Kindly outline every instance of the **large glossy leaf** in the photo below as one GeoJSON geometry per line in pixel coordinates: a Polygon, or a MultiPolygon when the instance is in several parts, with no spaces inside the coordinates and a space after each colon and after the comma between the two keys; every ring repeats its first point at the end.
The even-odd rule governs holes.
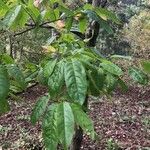
{"type": "Polygon", "coordinates": [[[22,72],[18,66],[14,64],[10,64],[12,65],[8,65],[8,70],[9,76],[15,80],[16,81],[16,85],[18,85],[23,91],[26,87],[25,78],[22,72]]]}
{"type": "Polygon", "coordinates": [[[143,72],[141,72],[143,71],[135,67],[130,67],[129,70],[129,74],[133,80],[139,83],[144,85],[148,83],[148,79],[147,75],[143,72]]]}
{"type": "Polygon", "coordinates": [[[43,132],[43,136],[44,144],[47,150],[56,150],[57,148],[58,140],[58,136],[56,130],[57,132],[57,127],[56,120],[55,115],[56,117],[56,109],[58,105],[57,104],[53,104],[49,106],[47,111],[44,117],[42,126],[43,132]]]}
{"type": "Polygon", "coordinates": [[[74,115],[75,121],[77,124],[78,125],[84,130],[84,132],[88,134],[93,139],[95,139],[95,135],[96,135],[94,130],[94,126],[92,121],[89,116],[85,113],[79,105],[75,104],[71,104],[71,107],[74,115]]]}
{"type": "Polygon", "coordinates": [[[143,68],[143,69],[146,73],[150,74],[150,61],[142,61],[141,64],[143,68]]]}
{"type": "Polygon", "coordinates": [[[67,102],[63,102],[62,104],[61,102],[57,108],[57,114],[56,118],[57,126],[57,131],[59,136],[58,136],[61,143],[63,144],[64,148],[64,149],[68,149],[67,148],[71,143],[74,133],[74,118],[72,110],[70,104],[67,102]]]}
{"type": "Polygon", "coordinates": [[[51,96],[58,95],[60,92],[61,94],[61,89],[63,85],[64,81],[64,64],[60,62],[61,63],[57,63],[59,64],[55,67],[54,71],[50,77],[49,76],[48,83],[49,91],[51,96]]]}
{"type": "Polygon", "coordinates": [[[44,97],[40,97],[35,106],[31,115],[31,120],[32,124],[35,124],[43,114],[45,112],[49,99],[49,97],[47,96],[42,96],[44,97]]]}
{"type": "Polygon", "coordinates": [[[45,77],[49,77],[53,72],[54,69],[57,62],[57,59],[56,59],[49,61],[45,66],[43,70],[44,71],[44,75],[45,77]]]}
{"type": "Polygon", "coordinates": [[[120,68],[116,65],[108,61],[104,61],[100,64],[104,70],[108,71],[108,72],[113,74],[119,76],[123,75],[123,73],[121,69],[122,68],[120,68]]]}
{"type": "Polygon", "coordinates": [[[79,60],[71,59],[73,60],[69,61],[65,64],[64,75],[65,73],[65,81],[67,88],[68,93],[71,98],[75,101],[81,103],[79,104],[83,104],[86,96],[87,88],[87,82],[85,69],[81,62],[77,61],[79,60]]]}
{"type": "Polygon", "coordinates": [[[17,5],[15,6],[8,11],[5,16],[3,20],[3,22],[7,27],[15,29],[19,26],[20,27],[22,27],[24,25],[27,20],[28,16],[24,9],[23,9],[21,5],[17,5]]]}

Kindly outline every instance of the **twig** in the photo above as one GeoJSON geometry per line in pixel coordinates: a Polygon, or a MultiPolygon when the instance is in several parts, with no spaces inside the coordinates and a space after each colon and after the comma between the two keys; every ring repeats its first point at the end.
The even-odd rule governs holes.
{"type": "Polygon", "coordinates": [[[35,26],[32,27],[27,29],[21,32],[16,33],[13,35],[14,37],[20,35],[29,31],[35,28],[35,26]]]}

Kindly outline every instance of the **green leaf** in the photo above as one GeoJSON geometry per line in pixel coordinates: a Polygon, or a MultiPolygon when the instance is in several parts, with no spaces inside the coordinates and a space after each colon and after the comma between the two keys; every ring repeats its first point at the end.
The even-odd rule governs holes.
{"type": "Polygon", "coordinates": [[[94,7],[90,4],[86,3],[83,8],[86,10],[92,10],[93,8],[94,7]]]}
{"type": "Polygon", "coordinates": [[[63,102],[62,104],[61,102],[57,108],[57,114],[56,118],[57,126],[58,137],[61,143],[63,144],[64,148],[65,149],[69,148],[68,147],[71,143],[74,133],[74,118],[72,110],[70,104],[67,102],[63,102]]]}
{"type": "Polygon", "coordinates": [[[100,19],[99,23],[102,28],[109,34],[113,34],[114,32],[108,22],[104,20],[100,19]]]}
{"type": "Polygon", "coordinates": [[[9,85],[10,87],[9,82],[7,71],[4,67],[0,65],[0,102],[1,100],[1,99],[5,99],[7,97],[9,90],[9,85]]]}
{"type": "Polygon", "coordinates": [[[123,75],[123,71],[120,69],[122,68],[120,68],[116,65],[108,61],[104,61],[99,65],[103,66],[101,67],[108,72],[113,74],[119,76],[123,75]]]}
{"type": "Polygon", "coordinates": [[[50,77],[49,76],[48,83],[49,91],[51,96],[58,95],[60,92],[61,94],[61,89],[63,85],[64,81],[64,64],[60,62],[59,63],[55,68],[54,71],[50,77]]]}
{"type": "Polygon", "coordinates": [[[58,136],[56,130],[57,132],[57,127],[56,120],[55,115],[56,117],[56,109],[58,106],[58,104],[53,104],[49,106],[47,111],[44,117],[42,126],[43,132],[43,136],[44,144],[47,150],[55,150],[57,149],[58,141],[58,136]]]}
{"type": "Polygon", "coordinates": [[[23,27],[28,18],[28,16],[24,9],[23,9],[21,5],[16,5],[18,6],[15,6],[8,11],[5,16],[3,21],[4,25],[5,25],[9,28],[16,29],[19,25],[19,27],[23,27]]]}
{"type": "Polygon", "coordinates": [[[87,27],[87,25],[88,21],[86,17],[79,20],[79,31],[82,33],[84,33],[87,27]]]}
{"type": "Polygon", "coordinates": [[[40,13],[39,9],[37,8],[33,5],[33,1],[29,1],[28,6],[25,8],[28,13],[29,14],[30,14],[31,19],[35,22],[39,20],[37,20],[41,14],[40,13]]]}
{"type": "Polygon", "coordinates": [[[56,16],[54,10],[51,8],[50,7],[48,11],[47,9],[46,17],[45,15],[46,19],[50,19],[48,20],[52,21],[56,20],[56,16]]]}
{"type": "Polygon", "coordinates": [[[130,67],[128,73],[129,71],[129,74],[134,81],[136,82],[144,85],[148,83],[148,76],[141,70],[135,67],[130,67]]]}
{"type": "Polygon", "coordinates": [[[72,11],[68,8],[65,6],[59,5],[59,9],[61,13],[62,12],[66,14],[68,16],[73,16],[74,12],[73,14],[73,11],[72,11]]]}
{"type": "Polygon", "coordinates": [[[116,23],[119,24],[120,24],[120,20],[119,19],[114,12],[107,10],[109,9],[102,8],[98,7],[100,8],[96,8],[94,9],[97,14],[104,20],[108,20],[107,19],[111,20],[116,23]]]}
{"type": "Polygon", "coordinates": [[[75,123],[83,129],[85,133],[86,133],[94,140],[96,135],[94,130],[94,126],[92,121],[89,117],[82,109],[79,105],[75,104],[72,103],[71,106],[74,116],[75,120],[75,123]]]}
{"type": "Polygon", "coordinates": [[[71,28],[73,23],[73,17],[69,17],[68,19],[67,17],[66,23],[66,27],[67,31],[70,31],[71,28]]]}
{"type": "Polygon", "coordinates": [[[113,32],[113,31],[108,23],[109,22],[107,22],[98,16],[96,12],[92,10],[86,10],[85,13],[86,13],[88,18],[96,21],[100,24],[101,27],[109,33],[112,34],[113,32]]]}
{"type": "Polygon", "coordinates": [[[9,8],[8,7],[2,0],[0,0],[0,19],[5,15],[9,8]]]}
{"type": "Polygon", "coordinates": [[[99,16],[92,10],[85,10],[85,15],[86,13],[88,18],[96,21],[99,22],[100,20],[99,16]]]}
{"type": "Polygon", "coordinates": [[[47,86],[48,82],[48,78],[44,77],[44,73],[43,68],[40,68],[40,69],[37,76],[37,81],[41,84],[47,86]]]}
{"type": "Polygon", "coordinates": [[[50,61],[45,65],[44,69],[43,67],[44,75],[45,77],[49,77],[53,72],[56,64],[57,63],[57,59],[55,59],[50,61]]]}
{"type": "Polygon", "coordinates": [[[143,68],[143,69],[146,73],[150,74],[150,61],[142,61],[141,64],[143,68]]]}
{"type": "Polygon", "coordinates": [[[8,25],[6,26],[11,27],[13,24],[15,20],[16,22],[17,17],[18,17],[21,10],[22,5],[21,7],[21,5],[18,5],[9,10],[9,13],[8,11],[3,21],[5,25],[8,25]]]}
{"type": "Polygon", "coordinates": [[[100,89],[101,91],[104,85],[105,77],[105,76],[102,69],[99,70],[93,69],[92,68],[91,72],[88,73],[89,81],[89,86],[90,94],[94,96],[99,96],[100,94],[100,89]]]}
{"type": "Polygon", "coordinates": [[[4,68],[5,67],[0,65],[0,115],[1,115],[6,112],[9,111],[9,105],[6,99],[7,95],[8,97],[9,90],[9,86],[10,86],[8,77],[7,70],[4,68]]]}
{"type": "Polygon", "coordinates": [[[49,99],[49,97],[47,96],[42,96],[44,97],[40,97],[37,102],[32,112],[31,116],[31,120],[32,124],[35,124],[43,114],[45,112],[49,99]]]}
{"type": "Polygon", "coordinates": [[[126,92],[128,89],[128,87],[124,81],[120,79],[118,79],[118,83],[120,87],[121,87],[124,92],[126,92]]]}
{"type": "Polygon", "coordinates": [[[82,105],[84,103],[86,95],[87,89],[87,82],[85,69],[81,62],[77,61],[79,60],[71,59],[73,60],[69,61],[65,64],[65,68],[64,72],[65,76],[65,81],[67,88],[68,93],[71,98],[75,101],[80,103],[82,105]]]}
{"type": "Polygon", "coordinates": [[[117,79],[117,78],[112,75],[113,74],[107,73],[106,77],[105,84],[106,89],[109,94],[113,91],[114,91],[114,90],[117,86],[117,82],[118,84],[117,79]]]}
{"type": "Polygon", "coordinates": [[[2,61],[6,64],[13,64],[14,62],[14,61],[11,56],[10,56],[7,54],[3,54],[2,57],[2,61]]]}
{"type": "Polygon", "coordinates": [[[0,99],[0,116],[5,113],[9,111],[10,109],[8,101],[5,99],[0,99]]]}
{"type": "Polygon", "coordinates": [[[7,66],[8,70],[9,76],[13,78],[16,82],[17,85],[18,83],[18,85],[23,91],[26,87],[25,78],[22,72],[18,66],[14,64],[10,64],[12,65],[8,65],[8,68],[7,66]]]}

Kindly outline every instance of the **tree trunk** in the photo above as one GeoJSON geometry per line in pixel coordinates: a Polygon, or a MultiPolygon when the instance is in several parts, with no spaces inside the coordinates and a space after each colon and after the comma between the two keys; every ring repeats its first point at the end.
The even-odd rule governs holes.
{"type": "Polygon", "coordinates": [[[83,131],[81,127],[77,127],[76,125],[75,130],[75,135],[74,135],[72,143],[70,147],[70,150],[80,150],[82,142],[83,136],[83,131]]]}

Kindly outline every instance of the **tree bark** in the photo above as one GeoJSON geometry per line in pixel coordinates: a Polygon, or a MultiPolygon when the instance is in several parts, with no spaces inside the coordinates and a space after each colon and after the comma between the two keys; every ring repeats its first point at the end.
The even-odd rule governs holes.
{"type": "Polygon", "coordinates": [[[81,127],[77,127],[76,125],[75,130],[75,135],[74,135],[72,143],[70,147],[70,150],[80,150],[82,143],[83,135],[83,131],[81,127]]]}

